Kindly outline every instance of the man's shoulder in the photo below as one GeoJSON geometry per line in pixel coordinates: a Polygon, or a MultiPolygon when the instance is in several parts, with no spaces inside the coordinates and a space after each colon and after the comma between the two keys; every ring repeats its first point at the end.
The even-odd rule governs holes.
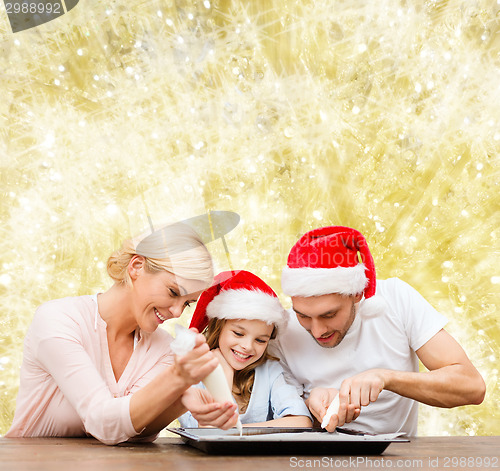
{"type": "Polygon", "coordinates": [[[383,279],[377,279],[376,284],[377,288],[377,292],[379,288],[383,291],[392,290],[403,289],[409,285],[405,282],[399,278],[395,277],[389,277],[391,278],[383,279]]]}
{"type": "Polygon", "coordinates": [[[285,328],[278,332],[278,341],[281,339],[288,338],[291,336],[297,336],[297,335],[301,336],[304,334],[308,335],[304,328],[299,324],[295,311],[291,308],[286,310],[289,316],[289,319],[285,328]]]}
{"type": "Polygon", "coordinates": [[[388,300],[392,298],[407,298],[418,293],[411,285],[399,278],[395,277],[390,278],[381,280],[377,280],[376,289],[376,295],[381,296],[388,300]]]}

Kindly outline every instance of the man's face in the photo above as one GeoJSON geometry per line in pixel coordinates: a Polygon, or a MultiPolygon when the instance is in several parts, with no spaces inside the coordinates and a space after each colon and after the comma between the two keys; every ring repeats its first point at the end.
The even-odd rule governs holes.
{"type": "Polygon", "coordinates": [[[339,294],[327,294],[327,295],[312,297],[292,297],[293,308],[299,322],[311,335],[321,347],[328,348],[332,348],[338,345],[343,339],[354,320],[356,313],[356,307],[362,296],[343,296],[339,294]]]}

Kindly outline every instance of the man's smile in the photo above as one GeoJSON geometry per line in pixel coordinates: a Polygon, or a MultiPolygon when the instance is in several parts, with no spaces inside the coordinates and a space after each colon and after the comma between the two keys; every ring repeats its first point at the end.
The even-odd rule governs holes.
{"type": "Polygon", "coordinates": [[[321,343],[327,343],[331,341],[335,335],[336,333],[336,331],[334,331],[334,332],[326,337],[315,337],[316,340],[321,343]]]}

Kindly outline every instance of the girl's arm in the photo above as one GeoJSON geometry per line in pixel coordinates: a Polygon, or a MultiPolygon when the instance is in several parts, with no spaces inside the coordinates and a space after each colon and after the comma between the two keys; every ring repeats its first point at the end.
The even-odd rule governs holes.
{"type": "Polygon", "coordinates": [[[294,386],[286,383],[281,365],[275,361],[267,361],[260,372],[256,371],[255,381],[252,395],[257,393],[257,399],[264,397],[269,398],[269,405],[273,412],[273,419],[263,422],[250,423],[243,425],[249,427],[312,427],[312,422],[309,411],[307,407],[294,386]]]}
{"type": "Polygon", "coordinates": [[[306,416],[299,416],[290,415],[283,417],[263,422],[248,424],[243,424],[243,427],[305,427],[309,428],[312,427],[312,422],[310,418],[306,416]]]}

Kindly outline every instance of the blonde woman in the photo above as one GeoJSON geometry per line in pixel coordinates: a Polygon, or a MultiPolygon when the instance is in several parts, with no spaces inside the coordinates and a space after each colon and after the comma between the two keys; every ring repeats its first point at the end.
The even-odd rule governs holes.
{"type": "Polygon", "coordinates": [[[31,437],[50,436],[67,437],[92,436],[106,444],[115,444],[130,440],[154,440],[161,429],[189,409],[202,420],[222,428],[229,428],[237,422],[236,405],[214,403],[206,392],[200,393],[189,387],[199,382],[218,365],[218,361],[207,345],[203,336],[198,333],[196,349],[182,357],[175,357],[168,346],[173,338],[164,330],[157,327],[166,320],[179,317],[186,306],[196,301],[201,292],[212,283],[213,271],[211,257],[196,232],[186,225],[177,223],[135,240],[125,240],[121,249],[110,256],[107,265],[108,273],[115,282],[106,292],[90,296],[71,297],[49,301],[38,308],[26,337],[17,404],[13,424],[5,437],[31,437]]]}

